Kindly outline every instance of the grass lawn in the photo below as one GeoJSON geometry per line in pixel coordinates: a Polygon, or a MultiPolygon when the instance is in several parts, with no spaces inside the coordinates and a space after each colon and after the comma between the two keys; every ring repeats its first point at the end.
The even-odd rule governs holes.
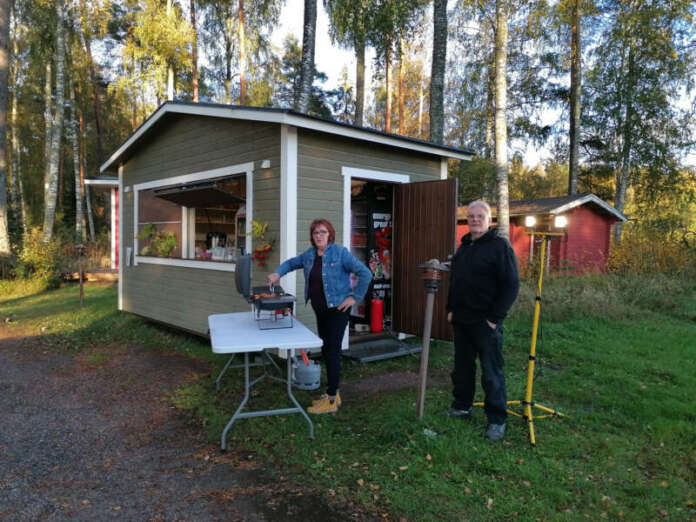
{"type": "MultiPolygon", "coordinates": [[[[484,439],[485,417],[479,408],[472,422],[452,420],[443,415],[450,402],[448,375],[452,362],[452,345],[442,342],[431,343],[429,388],[422,422],[415,417],[415,387],[357,397],[346,397],[339,415],[315,417],[315,441],[308,440],[306,423],[299,415],[239,420],[228,436],[228,446],[262,455],[274,473],[322,490],[337,501],[359,502],[365,509],[389,519],[428,520],[575,520],[594,519],[656,520],[696,520],[696,283],[684,278],[550,278],[546,284],[534,387],[534,400],[563,412],[567,417],[536,420],[537,448],[530,447],[527,427],[523,420],[511,416],[505,441],[495,445],[484,439]]],[[[87,284],[85,306],[80,309],[76,284],[55,291],[34,293],[33,288],[0,281],[0,313],[5,332],[41,336],[49,348],[88,351],[104,358],[110,345],[132,343],[179,350],[212,361],[215,369],[210,375],[176,392],[171,401],[188,412],[215,444],[241,395],[241,372],[237,369],[226,376],[222,392],[214,393],[214,379],[226,358],[212,355],[207,342],[155,326],[115,310],[115,286],[87,284]]],[[[533,288],[526,287],[505,327],[506,372],[509,399],[523,399],[529,346],[533,288]]],[[[419,358],[407,357],[363,365],[344,360],[344,381],[348,383],[397,371],[418,372],[419,358]]],[[[277,383],[263,381],[252,393],[252,408],[264,408],[278,398],[277,383]]],[[[306,405],[312,396],[307,392],[296,392],[301,402],[306,405]]]]}

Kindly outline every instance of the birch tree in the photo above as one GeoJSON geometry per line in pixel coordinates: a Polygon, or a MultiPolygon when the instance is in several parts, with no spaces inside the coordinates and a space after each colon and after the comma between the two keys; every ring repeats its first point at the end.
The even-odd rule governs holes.
{"type": "Polygon", "coordinates": [[[569,122],[569,169],[568,194],[573,195],[577,193],[578,189],[579,147],[581,115],[582,75],[582,47],[581,24],[581,0],[571,0],[570,13],[571,38],[570,47],[570,99],[569,122]]]}
{"type": "Polygon", "coordinates": [[[55,110],[50,137],[50,147],[48,159],[47,177],[44,183],[44,210],[43,237],[44,241],[49,241],[53,238],[58,195],[58,183],[61,142],[63,131],[64,109],[64,78],[65,56],[65,38],[64,27],[66,16],[64,0],[57,0],[56,8],[57,12],[55,52],[56,74],[56,87],[55,110]]]}
{"type": "Polygon", "coordinates": [[[505,237],[509,237],[509,204],[507,143],[507,69],[508,9],[507,0],[495,0],[496,18],[494,56],[495,68],[495,161],[497,188],[497,220],[499,233],[505,237]]]}
{"type": "Polygon", "coordinates": [[[70,79],[69,84],[70,108],[70,116],[67,134],[72,146],[73,166],[73,173],[75,193],[75,238],[78,243],[84,241],[84,236],[83,223],[84,219],[83,204],[84,198],[80,164],[80,149],[79,140],[80,134],[78,118],[78,110],[76,100],[74,83],[70,79]]]}
{"type": "Polygon", "coordinates": [[[20,84],[19,79],[20,73],[19,50],[19,40],[21,36],[17,22],[17,14],[13,5],[13,15],[14,25],[11,29],[12,46],[10,75],[12,88],[12,97],[10,123],[11,135],[10,139],[12,160],[11,169],[10,200],[16,221],[20,223],[20,227],[24,236],[27,232],[28,228],[25,203],[21,177],[21,152],[19,134],[19,122],[18,99],[20,95],[20,84]]]}
{"type": "Polygon", "coordinates": [[[447,52],[447,0],[433,0],[433,39],[430,96],[430,141],[437,143],[443,143],[444,120],[444,106],[443,102],[446,58],[447,52]]]}
{"type": "Polygon", "coordinates": [[[302,113],[307,113],[310,100],[312,84],[314,79],[315,69],[315,51],[316,29],[317,7],[317,0],[304,0],[304,15],[303,30],[302,57],[299,88],[295,100],[295,109],[302,113]]]}
{"type": "Polygon", "coordinates": [[[9,45],[10,9],[10,0],[0,0],[0,256],[10,255],[10,246],[7,193],[7,146],[6,133],[9,78],[9,45]]]}
{"type": "MultiPolygon", "coordinates": [[[[623,213],[630,195],[629,188],[640,180],[645,187],[670,187],[679,180],[680,158],[694,142],[694,120],[689,110],[681,105],[682,88],[692,81],[696,65],[692,21],[693,3],[687,0],[661,0],[635,5],[619,1],[605,2],[597,23],[601,24],[598,44],[593,51],[592,67],[587,69],[585,87],[586,101],[583,112],[584,145],[590,168],[611,171],[615,178],[614,207],[623,213]]],[[[619,223],[614,228],[614,241],[620,241],[623,226],[619,223]]],[[[650,201],[645,193],[642,198],[650,201]]]]}

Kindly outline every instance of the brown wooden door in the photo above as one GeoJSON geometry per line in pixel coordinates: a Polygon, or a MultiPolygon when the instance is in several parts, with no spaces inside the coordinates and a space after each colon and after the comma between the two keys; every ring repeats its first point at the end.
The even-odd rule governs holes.
{"type": "MultiPolygon", "coordinates": [[[[396,332],[422,335],[424,325],[425,287],[422,278],[422,270],[416,266],[434,258],[445,261],[454,253],[456,240],[456,179],[395,185],[393,232],[393,291],[392,329],[396,332]]],[[[452,340],[452,331],[446,319],[446,305],[449,280],[449,274],[444,271],[440,287],[435,299],[431,337],[439,339],[452,340]]]]}

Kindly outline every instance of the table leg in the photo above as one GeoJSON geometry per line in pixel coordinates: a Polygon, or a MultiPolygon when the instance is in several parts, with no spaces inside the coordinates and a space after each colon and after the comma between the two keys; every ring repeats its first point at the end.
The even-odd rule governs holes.
{"type": "Polygon", "coordinates": [[[314,433],[313,424],[311,420],[305,411],[300,405],[294,396],[292,392],[292,377],[291,375],[292,359],[290,351],[287,355],[287,379],[286,383],[288,396],[297,408],[299,412],[303,415],[309,426],[309,438],[314,440],[314,433]]]}
{"type": "Polygon", "coordinates": [[[228,432],[237,418],[239,417],[242,410],[248,401],[250,393],[249,366],[249,355],[246,351],[244,354],[244,364],[245,386],[245,393],[242,401],[234,414],[227,424],[223,431],[221,438],[221,451],[226,451],[226,437],[228,432]]]}
{"type": "Polygon", "coordinates": [[[236,356],[236,354],[233,354],[229,359],[226,364],[221,371],[216,380],[216,391],[219,391],[221,383],[222,378],[236,356]]]}

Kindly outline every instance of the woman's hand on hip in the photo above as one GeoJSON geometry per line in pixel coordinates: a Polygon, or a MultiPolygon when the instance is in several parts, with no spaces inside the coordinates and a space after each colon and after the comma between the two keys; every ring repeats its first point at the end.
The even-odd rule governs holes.
{"type": "Polygon", "coordinates": [[[352,296],[348,296],[342,303],[338,305],[337,309],[340,311],[348,311],[356,302],[356,301],[352,296]]]}
{"type": "Polygon", "coordinates": [[[277,284],[280,279],[280,275],[278,273],[274,272],[270,274],[269,274],[267,278],[267,282],[269,285],[273,285],[277,284]]]}

